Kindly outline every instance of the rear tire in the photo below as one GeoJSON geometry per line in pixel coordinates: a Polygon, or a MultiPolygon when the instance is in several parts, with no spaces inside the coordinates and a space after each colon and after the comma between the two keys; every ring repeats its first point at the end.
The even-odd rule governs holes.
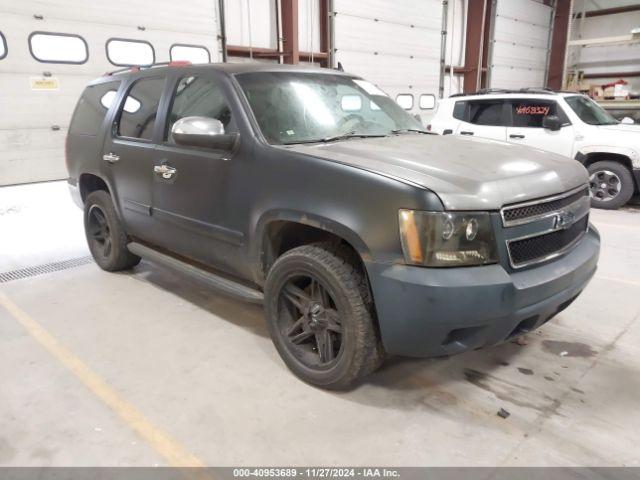
{"type": "Polygon", "coordinates": [[[284,362],[293,373],[306,382],[323,388],[336,390],[349,388],[359,379],[375,370],[381,363],[383,350],[379,341],[368,302],[362,291],[362,272],[337,252],[322,244],[297,247],[287,252],[278,258],[270,270],[265,285],[265,309],[269,331],[273,342],[284,362]]]}
{"type": "Polygon", "coordinates": [[[634,191],[634,182],[631,173],[625,166],[618,162],[612,161],[598,161],[588,166],[588,170],[590,178],[590,183],[591,203],[592,207],[602,209],[618,209],[627,203],[633,195],[634,191]]]}
{"type": "Polygon", "coordinates": [[[102,189],[89,194],[85,202],[84,219],[85,233],[90,251],[95,261],[103,270],[112,272],[129,269],[138,264],[142,260],[127,249],[127,236],[115,210],[110,194],[102,189]]]}

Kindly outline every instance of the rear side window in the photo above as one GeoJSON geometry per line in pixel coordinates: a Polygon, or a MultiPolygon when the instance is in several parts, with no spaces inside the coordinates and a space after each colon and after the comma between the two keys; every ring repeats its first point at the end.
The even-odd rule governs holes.
{"type": "Polygon", "coordinates": [[[527,99],[521,100],[513,100],[511,103],[512,122],[514,127],[521,127],[542,128],[542,124],[544,117],[551,115],[558,116],[563,124],[570,122],[562,110],[555,101],[544,101],[527,99]]]}
{"type": "Polygon", "coordinates": [[[184,117],[197,116],[217,119],[222,123],[227,133],[236,129],[232,121],[232,114],[224,94],[213,79],[190,76],[181,79],[176,88],[172,105],[169,113],[167,129],[165,137],[169,143],[174,143],[171,134],[171,128],[176,121],[184,117]]]}
{"type": "Polygon", "coordinates": [[[139,66],[152,65],[155,61],[155,51],[150,43],[142,40],[118,39],[113,38],[107,41],[106,47],[107,57],[110,63],[116,66],[139,66]]]}
{"type": "Polygon", "coordinates": [[[454,106],[453,113],[453,117],[459,120],[466,121],[465,113],[466,111],[467,102],[463,101],[457,101],[454,106]]]}
{"type": "Polygon", "coordinates": [[[469,118],[468,122],[479,125],[492,126],[506,126],[506,122],[503,113],[503,101],[470,101],[469,118]]]}
{"type": "Polygon", "coordinates": [[[119,87],[120,81],[115,81],[87,87],[81,97],[76,108],[70,127],[70,133],[81,135],[96,136],[101,126],[119,87]]]}
{"type": "Polygon", "coordinates": [[[78,35],[62,33],[42,32],[34,32],[28,38],[29,48],[33,57],[38,61],[44,63],[53,63],[84,64],[88,59],[88,47],[86,41],[78,35]]]}
{"type": "Polygon", "coordinates": [[[117,130],[117,136],[147,140],[152,139],[159,104],[165,82],[164,78],[156,77],[137,80],[130,89],[121,107],[117,130]]]}
{"type": "Polygon", "coordinates": [[[6,40],[2,32],[0,32],[0,60],[6,57],[7,53],[7,47],[6,40]]]}

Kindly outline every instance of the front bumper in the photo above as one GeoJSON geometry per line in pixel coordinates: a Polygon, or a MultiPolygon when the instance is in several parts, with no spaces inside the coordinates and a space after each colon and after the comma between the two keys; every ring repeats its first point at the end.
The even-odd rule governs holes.
{"type": "Polygon", "coordinates": [[[546,264],[511,273],[500,264],[465,268],[430,268],[402,265],[379,264],[370,262],[366,264],[376,307],[383,344],[388,353],[407,356],[424,357],[448,355],[499,343],[537,328],[565,308],[580,294],[595,272],[599,255],[600,236],[592,226],[572,251],[546,264]]]}

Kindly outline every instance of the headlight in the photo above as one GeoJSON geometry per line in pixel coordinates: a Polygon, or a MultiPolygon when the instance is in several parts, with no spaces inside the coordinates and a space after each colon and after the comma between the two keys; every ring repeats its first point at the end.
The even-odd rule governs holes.
{"type": "Polygon", "coordinates": [[[403,251],[406,263],[410,264],[434,267],[446,267],[479,265],[496,263],[498,258],[495,239],[489,213],[477,212],[428,212],[409,210],[399,210],[399,217],[400,233],[403,251]]]}

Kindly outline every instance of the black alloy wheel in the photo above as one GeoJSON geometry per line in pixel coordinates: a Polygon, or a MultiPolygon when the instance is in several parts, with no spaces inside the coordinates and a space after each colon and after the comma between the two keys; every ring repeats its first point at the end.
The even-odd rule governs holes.
{"type": "Polygon", "coordinates": [[[279,303],[279,326],[283,335],[287,340],[288,348],[301,362],[311,368],[320,368],[328,366],[341,354],[343,329],[341,323],[340,315],[335,302],[325,286],[317,279],[307,274],[291,275],[281,292],[279,303]]]}
{"type": "Polygon", "coordinates": [[[91,251],[97,251],[101,253],[103,257],[109,257],[111,253],[112,247],[111,231],[105,214],[101,208],[97,205],[92,205],[89,210],[88,215],[88,227],[87,236],[89,237],[89,241],[94,243],[96,245],[96,249],[91,251]]]}

